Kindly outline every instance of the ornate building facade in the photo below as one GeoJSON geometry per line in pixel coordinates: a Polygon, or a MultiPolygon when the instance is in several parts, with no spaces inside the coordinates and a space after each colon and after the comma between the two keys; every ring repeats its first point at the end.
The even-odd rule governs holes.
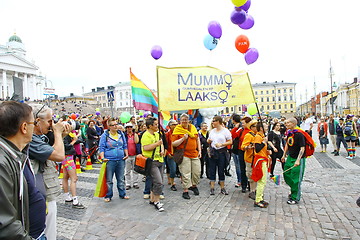
{"type": "Polygon", "coordinates": [[[34,63],[27,59],[26,54],[25,46],[22,42],[21,38],[15,34],[10,37],[6,45],[0,45],[0,98],[4,100],[9,99],[13,96],[15,92],[23,99],[28,98],[31,100],[42,99],[44,98],[43,94],[43,90],[46,85],[46,79],[38,74],[39,67],[34,64],[34,63]],[[13,84],[16,82],[15,78],[19,84],[13,84]],[[22,93],[22,97],[19,93],[20,90],[22,93]]]}

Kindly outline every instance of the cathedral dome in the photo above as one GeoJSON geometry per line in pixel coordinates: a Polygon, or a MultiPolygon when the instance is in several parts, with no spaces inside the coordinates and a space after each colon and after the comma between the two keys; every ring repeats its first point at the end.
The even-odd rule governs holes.
{"type": "Polygon", "coordinates": [[[13,42],[13,41],[17,42],[22,43],[22,41],[20,37],[19,37],[15,34],[9,38],[9,42],[13,42]]]}

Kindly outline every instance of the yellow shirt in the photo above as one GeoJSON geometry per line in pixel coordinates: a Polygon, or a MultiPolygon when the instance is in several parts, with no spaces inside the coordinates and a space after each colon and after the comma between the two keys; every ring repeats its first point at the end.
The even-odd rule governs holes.
{"type": "MultiPolygon", "coordinates": [[[[155,143],[160,140],[160,136],[158,132],[155,132],[154,135],[147,131],[145,131],[141,139],[142,151],[143,156],[148,157],[146,158],[151,158],[154,150],[146,151],[144,150],[143,146],[149,145],[155,143]]],[[[160,146],[158,146],[155,151],[153,160],[157,160],[160,162],[164,162],[163,158],[164,157],[160,156],[160,146]]]]}

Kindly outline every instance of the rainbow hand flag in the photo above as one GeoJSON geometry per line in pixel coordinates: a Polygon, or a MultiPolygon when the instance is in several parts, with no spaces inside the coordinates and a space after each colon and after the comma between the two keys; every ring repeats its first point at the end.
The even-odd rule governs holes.
{"type": "Polygon", "coordinates": [[[273,180],[276,185],[280,185],[280,175],[275,175],[269,179],[273,180]]]}
{"type": "MultiPolygon", "coordinates": [[[[139,79],[132,73],[131,68],[130,70],[130,74],[131,84],[132,94],[133,104],[135,108],[135,109],[140,110],[150,111],[156,115],[158,114],[158,99],[156,95],[139,79]]],[[[162,115],[162,119],[166,121],[166,122],[170,120],[171,117],[170,112],[166,111],[162,111],[161,113],[162,115]]]]}

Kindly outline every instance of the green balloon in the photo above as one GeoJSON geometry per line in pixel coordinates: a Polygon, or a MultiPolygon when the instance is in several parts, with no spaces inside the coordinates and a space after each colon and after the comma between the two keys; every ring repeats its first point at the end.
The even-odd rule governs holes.
{"type": "Polygon", "coordinates": [[[252,104],[249,104],[247,108],[247,112],[251,115],[255,115],[257,112],[257,108],[255,103],[250,103],[252,104]]]}
{"type": "Polygon", "coordinates": [[[120,119],[122,123],[126,123],[130,120],[131,116],[132,115],[128,112],[123,112],[122,114],[121,112],[120,119]]]}
{"type": "Polygon", "coordinates": [[[140,116],[145,114],[144,113],[143,111],[139,111],[139,114],[140,116]]]}

